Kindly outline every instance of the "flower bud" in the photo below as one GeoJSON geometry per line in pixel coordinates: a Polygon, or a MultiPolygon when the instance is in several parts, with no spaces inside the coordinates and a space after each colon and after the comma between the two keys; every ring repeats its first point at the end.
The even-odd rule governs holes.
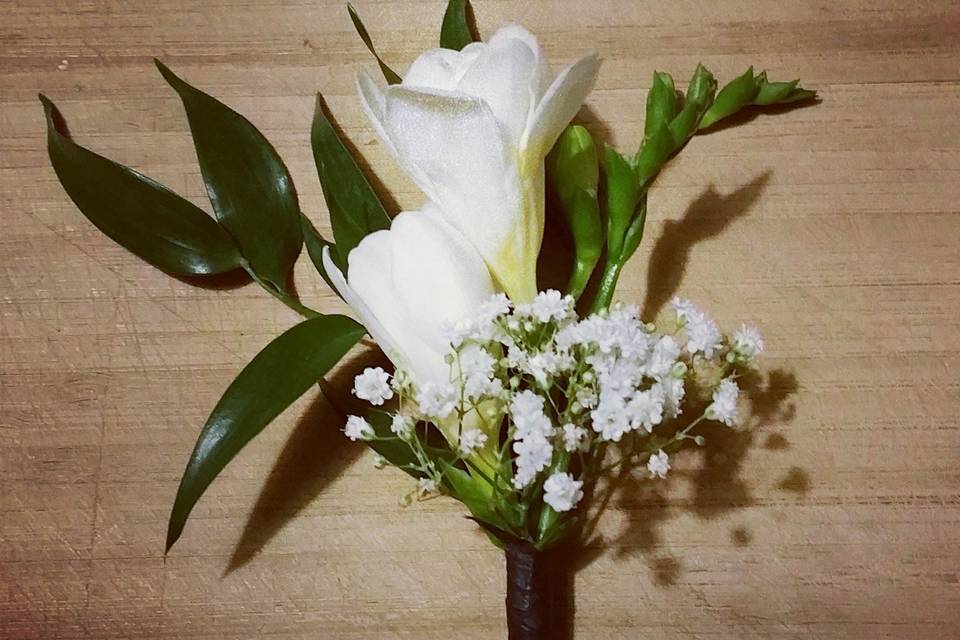
{"type": "Polygon", "coordinates": [[[760,88],[760,77],[755,77],[752,65],[745,73],[730,82],[720,90],[710,108],[705,112],[699,125],[699,129],[705,129],[722,119],[732,115],[744,107],[752,104],[760,88]]]}
{"type": "Polygon", "coordinates": [[[379,454],[375,454],[373,460],[373,464],[376,469],[383,469],[388,465],[387,460],[383,456],[379,454]]]}
{"type": "Polygon", "coordinates": [[[668,125],[671,120],[677,115],[677,96],[672,75],[662,72],[654,72],[652,85],[647,97],[645,124],[645,137],[650,137],[662,126],[668,125]]]}

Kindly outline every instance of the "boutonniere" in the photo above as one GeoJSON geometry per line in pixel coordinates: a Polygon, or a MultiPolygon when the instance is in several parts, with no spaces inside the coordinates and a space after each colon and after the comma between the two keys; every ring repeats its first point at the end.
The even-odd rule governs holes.
{"type": "Polygon", "coordinates": [[[343,436],[374,448],[379,467],[392,466],[412,477],[408,502],[438,495],[458,500],[492,543],[504,549],[507,563],[507,618],[511,638],[552,638],[553,565],[564,560],[551,552],[584,536],[587,509],[600,484],[625,468],[643,467],[653,482],[668,475],[673,454],[684,446],[709,446],[711,431],[737,426],[739,381],[765,346],[758,330],[745,324],[726,334],[699,305],[678,297],[660,318],[640,318],[637,305],[613,301],[621,271],[641,244],[658,174],[694,137],[743,110],[813,99],[814,92],[749,69],[721,86],[708,69],[699,64],[681,90],[673,76],[657,70],[647,93],[643,139],[622,153],[573,121],[596,83],[602,60],[586,51],[558,70],[548,62],[535,36],[520,25],[508,23],[483,42],[473,36],[465,0],[451,0],[443,21],[439,47],[420,54],[401,77],[377,56],[372,39],[352,7],[348,12],[361,38],[376,58],[382,78],[361,69],[356,80],[358,97],[380,141],[424,195],[417,210],[387,211],[339,135],[319,95],[310,138],[329,213],[330,240],[301,210],[291,177],[277,152],[250,121],[157,61],[158,70],[183,101],[213,216],[156,181],[76,144],[54,102],[43,96],[50,159],[64,189],[91,222],[127,249],[169,275],[203,278],[239,270],[304,319],[271,342],[239,373],[203,425],[175,496],[167,536],[167,550],[183,533],[189,514],[208,486],[242,448],[292,403],[320,382],[368,334],[394,366],[357,371],[352,392],[365,408],[343,418],[343,436]],[[352,310],[351,316],[321,313],[303,305],[290,285],[291,270],[304,245],[318,273],[352,310]],[[546,287],[538,278],[548,208],[568,239],[563,286],[546,287]]]}

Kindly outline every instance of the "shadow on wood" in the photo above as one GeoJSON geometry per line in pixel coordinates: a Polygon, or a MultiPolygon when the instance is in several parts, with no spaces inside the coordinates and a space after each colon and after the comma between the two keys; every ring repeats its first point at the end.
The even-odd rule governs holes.
{"type": "Polygon", "coordinates": [[[269,474],[249,517],[224,574],[228,575],[252,560],[279,531],[346,470],[366,450],[361,444],[352,442],[343,435],[344,412],[351,411],[357,401],[349,395],[354,373],[364,366],[375,366],[382,363],[382,356],[377,350],[366,350],[352,358],[321,384],[323,391],[318,393],[299,419],[269,474]]]}
{"type": "Polygon", "coordinates": [[[744,217],[762,193],[769,181],[771,173],[767,171],[728,195],[721,195],[711,186],[694,201],[679,220],[665,222],[661,233],[655,242],[651,256],[641,317],[652,321],[677,291],[683,278],[692,248],[696,244],[720,234],[736,219],[744,217]]]}

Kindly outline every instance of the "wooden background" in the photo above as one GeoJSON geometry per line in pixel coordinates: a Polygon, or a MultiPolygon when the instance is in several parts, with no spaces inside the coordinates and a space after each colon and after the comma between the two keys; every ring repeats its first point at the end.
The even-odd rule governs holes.
{"type": "MultiPolygon", "coordinates": [[[[606,59],[584,120],[625,150],[640,141],[644,97],[654,68],[686,78],[700,59],[726,81],[751,64],[821,91],[822,104],[744,123],[695,140],[657,183],[645,245],[629,268],[619,296],[655,312],[674,290],[705,304],[730,329],[743,318],[762,325],[769,348],[748,426],[734,433],[718,430],[708,454],[687,453],[668,482],[638,485],[617,501],[601,526],[606,543],[576,577],[577,638],[960,638],[960,319],[960,4],[947,1],[530,1],[476,0],[481,33],[514,19],[535,30],[555,67],[591,47],[606,59]]],[[[206,207],[181,104],[152,67],[152,55],[246,115],[271,139],[289,164],[305,209],[323,231],[329,227],[307,140],[314,92],[322,89],[337,118],[401,205],[416,206],[420,198],[375,140],[353,97],[352,74],[371,63],[338,0],[4,1],[0,15],[0,638],[502,638],[503,559],[450,500],[398,506],[411,484],[395,471],[376,472],[363,448],[344,441],[330,408],[312,396],[297,404],[241,454],[201,501],[179,545],[163,559],[165,523],[180,472],[206,414],[243,364],[297,317],[254,286],[202,289],[167,277],[111,243],[78,213],[58,185],[45,153],[40,89],[58,102],[80,143],[147,173],[206,207]]],[[[358,0],[356,4],[387,60],[401,70],[437,37],[442,1],[358,0]]],[[[296,273],[303,300],[322,310],[343,309],[303,258],[296,273]]]]}

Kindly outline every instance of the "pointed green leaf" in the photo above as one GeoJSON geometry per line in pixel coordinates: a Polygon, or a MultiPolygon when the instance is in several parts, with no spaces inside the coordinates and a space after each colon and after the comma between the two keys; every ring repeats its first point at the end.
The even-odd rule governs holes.
{"type": "Polygon", "coordinates": [[[368,234],[390,227],[390,219],[378,197],[328,118],[322,96],[318,93],[311,135],[311,139],[316,166],[329,212],[338,255],[338,264],[345,273],[348,253],[368,234]]]}
{"type": "Polygon", "coordinates": [[[472,9],[468,0],[449,0],[442,24],[440,39],[440,47],[459,51],[472,42],[479,40],[472,31],[470,24],[470,16],[472,9]]]}
{"type": "Polygon", "coordinates": [[[247,119],[212,97],[188,84],[157,60],[156,65],[165,79],[179,94],[187,114],[201,170],[216,217],[235,239],[253,274],[280,291],[285,291],[288,277],[302,246],[299,205],[291,177],[274,148],[247,119]]]}
{"type": "Polygon", "coordinates": [[[374,46],[371,38],[361,19],[351,4],[349,2],[347,6],[350,17],[355,29],[369,51],[375,58],[384,77],[389,84],[399,84],[403,79],[396,73],[381,59],[374,46]]]}
{"type": "Polygon", "coordinates": [[[199,208],[148,177],[83,148],[71,140],[65,122],[56,106],[46,96],[40,95],[46,116],[48,136],[48,150],[51,162],[62,185],[75,204],[94,225],[114,241],[152,265],[166,272],[179,275],[204,275],[228,272],[242,265],[243,260],[233,239],[217,222],[199,208]]]}
{"type": "Polygon", "coordinates": [[[166,546],[168,551],[180,536],[191,510],[213,480],[244,446],[268,424],[322,378],[364,334],[364,328],[346,316],[328,315],[307,320],[286,331],[265,347],[241,372],[228,388],[205,424],[182,477],[169,522],[166,546]]]}

